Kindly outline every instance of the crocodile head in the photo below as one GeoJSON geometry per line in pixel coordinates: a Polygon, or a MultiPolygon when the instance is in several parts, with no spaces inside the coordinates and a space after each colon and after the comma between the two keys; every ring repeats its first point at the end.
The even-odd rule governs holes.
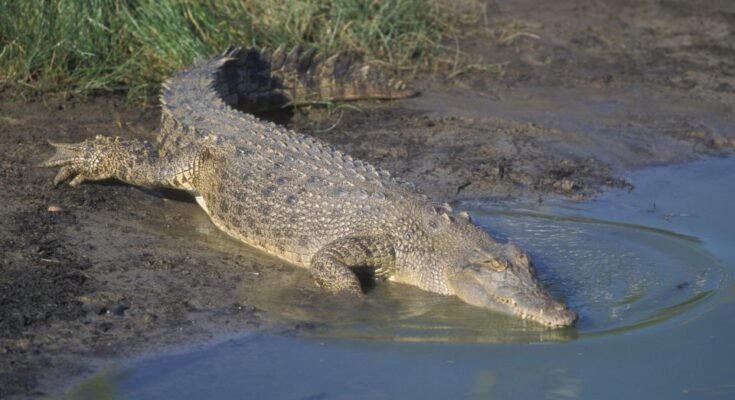
{"type": "Polygon", "coordinates": [[[530,259],[527,255],[512,244],[500,243],[495,240],[485,231],[472,223],[468,215],[464,213],[452,214],[450,209],[426,213],[423,221],[428,244],[428,251],[419,251],[413,258],[423,265],[431,265],[430,271],[441,271],[440,274],[424,274],[415,278],[423,288],[446,294],[455,295],[467,303],[497,312],[518,317],[552,327],[572,326],[577,318],[577,314],[552,297],[537,278],[530,259]]]}
{"type": "Polygon", "coordinates": [[[446,277],[448,285],[456,296],[470,304],[505,314],[513,315],[553,327],[571,326],[575,321],[578,315],[563,304],[553,299],[536,277],[528,256],[511,244],[501,244],[495,243],[491,245],[479,246],[468,251],[465,260],[454,268],[449,268],[446,277]]]}

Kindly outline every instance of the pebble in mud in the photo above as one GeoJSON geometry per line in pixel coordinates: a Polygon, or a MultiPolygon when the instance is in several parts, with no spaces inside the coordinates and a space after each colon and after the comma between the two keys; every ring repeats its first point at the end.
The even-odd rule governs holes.
{"type": "Polygon", "coordinates": [[[143,322],[147,323],[151,323],[154,322],[158,319],[158,316],[154,314],[147,312],[143,315],[143,322]]]}

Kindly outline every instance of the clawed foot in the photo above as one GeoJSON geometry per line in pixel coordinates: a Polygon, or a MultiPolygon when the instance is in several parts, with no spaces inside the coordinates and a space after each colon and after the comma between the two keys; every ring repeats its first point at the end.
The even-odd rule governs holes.
{"type": "MultiPolygon", "coordinates": [[[[352,271],[346,268],[339,268],[335,269],[326,269],[322,270],[330,273],[315,276],[315,283],[320,287],[330,292],[334,295],[339,297],[362,298],[365,296],[358,278],[352,271]]],[[[312,274],[316,271],[312,270],[312,274]]]]}
{"type": "Polygon", "coordinates": [[[98,136],[93,139],[89,139],[83,142],[77,143],[57,143],[49,141],[49,145],[53,146],[56,152],[50,159],[40,164],[41,167],[61,167],[53,181],[54,185],[56,186],[68,180],[70,186],[76,186],[87,180],[97,180],[111,177],[113,174],[107,171],[103,156],[108,153],[110,148],[116,144],[119,140],[108,137],[98,136]]]}
{"type": "Polygon", "coordinates": [[[361,288],[355,288],[336,290],[332,288],[329,288],[329,301],[335,304],[339,304],[343,306],[350,307],[360,307],[367,299],[367,295],[363,292],[361,288]]]}
{"type": "Polygon", "coordinates": [[[352,298],[359,299],[363,299],[367,296],[359,284],[356,286],[351,286],[348,288],[343,288],[337,292],[341,296],[346,296],[352,298]]]}

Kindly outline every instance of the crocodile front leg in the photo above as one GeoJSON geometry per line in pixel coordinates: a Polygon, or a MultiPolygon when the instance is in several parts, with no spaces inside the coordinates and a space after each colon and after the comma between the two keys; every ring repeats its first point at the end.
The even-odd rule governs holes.
{"type": "Polygon", "coordinates": [[[98,135],[94,138],[79,143],[69,144],[49,142],[57,151],[50,159],[40,165],[44,167],[62,167],[54,179],[54,186],[70,179],[69,185],[76,186],[86,181],[114,178],[133,185],[153,187],[165,187],[177,189],[193,190],[191,183],[194,175],[207,155],[208,150],[189,151],[183,150],[174,155],[160,157],[156,148],[148,142],[137,140],[126,140],[98,135]]]}
{"type": "Polygon", "coordinates": [[[359,280],[349,267],[372,267],[376,269],[375,276],[387,276],[391,274],[395,263],[395,252],[386,237],[346,237],[334,241],[321,248],[312,258],[310,265],[310,269],[316,283],[320,286],[335,292],[347,291],[362,296],[362,292],[359,280]]]}

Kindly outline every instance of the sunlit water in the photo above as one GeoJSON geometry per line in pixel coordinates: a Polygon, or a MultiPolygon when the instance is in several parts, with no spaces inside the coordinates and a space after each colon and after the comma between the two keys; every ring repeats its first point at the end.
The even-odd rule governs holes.
{"type": "Polygon", "coordinates": [[[137,360],[97,376],[70,392],[75,398],[94,398],[104,395],[123,398],[273,398],[296,399],[371,398],[678,398],[735,398],[735,347],[732,341],[735,311],[730,277],[735,271],[735,254],[731,242],[735,235],[732,200],[735,195],[735,160],[711,159],[696,163],[649,169],[629,178],[638,186],[634,192],[613,191],[590,203],[574,203],[498,205],[480,202],[460,205],[472,212],[474,220],[502,241],[512,241],[530,253],[541,279],[557,297],[579,312],[581,318],[575,328],[553,330],[472,307],[454,299],[430,294],[399,284],[378,284],[365,302],[336,304],[314,287],[306,270],[285,268],[262,276],[257,285],[242,286],[238,291],[239,301],[267,310],[273,318],[310,323],[314,328],[297,337],[250,335],[195,352],[137,360]]]}

